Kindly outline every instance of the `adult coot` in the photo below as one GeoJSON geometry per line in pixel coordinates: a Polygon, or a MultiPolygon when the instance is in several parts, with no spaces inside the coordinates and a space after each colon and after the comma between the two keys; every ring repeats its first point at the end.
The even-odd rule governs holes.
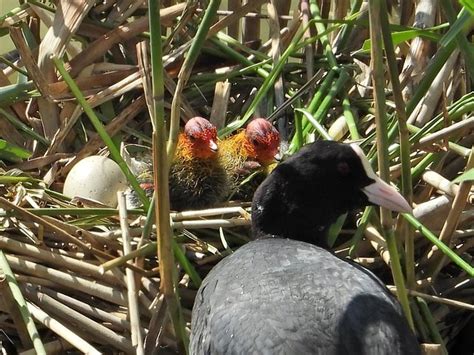
{"type": "Polygon", "coordinates": [[[410,211],[410,206],[398,192],[376,176],[359,146],[326,141],[321,141],[306,146],[275,169],[260,186],[254,197],[252,209],[252,235],[258,239],[245,245],[219,263],[207,276],[198,291],[193,310],[190,348],[191,354],[396,354],[420,354],[419,346],[404,317],[400,306],[377,277],[359,265],[339,258],[327,251],[306,242],[316,243],[326,229],[339,215],[352,209],[370,204],[377,204],[398,211],[410,211]]]}

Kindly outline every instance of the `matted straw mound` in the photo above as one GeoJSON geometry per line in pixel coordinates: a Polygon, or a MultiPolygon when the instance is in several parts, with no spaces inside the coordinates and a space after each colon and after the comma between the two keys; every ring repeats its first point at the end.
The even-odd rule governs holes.
{"type": "MultiPolygon", "coordinates": [[[[111,144],[139,144],[151,147],[153,97],[150,62],[149,23],[147,3],[142,1],[43,1],[31,0],[0,16],[1,35],[15,45],[11,52],[0,57],[0,268],[2,272],[0,312],[0,343],[7,351],[31,354],[45,350],[48,354],[80,351],[89,353],[184,352],[194,296],[200,281],[216,262],[249,240],[249,201],[224,203],[211,210],[171,213],[171,220],[175,268],[167,272],[177,277],[180,310],[161,293],[155,229],[143,209],[127,211],[122,199],[117,208],[82,199],[70,199],[61,194],[65,177],[76,163],[89,155],[109,155],[111,144]],[[61,65],[73,79],[86,103],[81,103],[71,85],[59,71],[61,65]],[[85,107],[91,107],[98,120],[91,119],[85,107]],[[180,337],[175,318],[182,314],[180,337]],[[104,135],[114,138],[104,144],[104,135]],[[106,134],[96,127],[103,125],[106,134]]],[[[217,3],[163,1],[160,12],[163,72],[157,73],[164,85],[164,119],[173,126],[173,116],[184,122],[194,116],[208,117],[224,138],[244,125],[252,117],[268,117],[280,129],[282,153],[291,154],[313,138],[360,142],[371,159],[380,148],[389,153],[391,179],[395,183],[405,182],[402,192],[414,203],[413,217],[400,216],[393,222],[406,286],[400,293],[408,293],[415,328],[427,351],[461,353],[474,349],[472,334],[474,303],[472,255],[474,245],[472,180],[474,111],[471,13],[446,0],[436,9],[428,0],[389,9],[390,28],[382,21],[381,28],[391,33],[396,50],[388,52],[381,72],[371,65],[372,43],[369,38],[367,3],[355,2],[359,8],[350,8],[350,1],[325,2],[321,9],[316,1],[250,1],[245,5],[229,0],[226,10],[222,4],[207,26],[203,19],[217,3]],[[373,77],[383,82],[390,146],[377,146],[374,96],[373,77]]],[[[377,273],[395,292],[391,270],[393,264],[377,211],[370,207],[362,214],[349,215],[335,227],[329,239],[337,256],[352,258],[377,273]]]]}

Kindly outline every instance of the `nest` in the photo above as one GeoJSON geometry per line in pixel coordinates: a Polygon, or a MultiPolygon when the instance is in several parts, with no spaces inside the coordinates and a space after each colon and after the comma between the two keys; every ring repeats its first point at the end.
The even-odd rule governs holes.
{"type": "MultiPolygon", "coordinates": [[[[200,279],[222,258],[249,240],[249,201],[223,204],[214,209],[161,215],[158,239],[171,235],[161,247],[159,263],[154,215],[143,209],[128,210],[121,196],[117,208],[82,199],[71,199],[60,194],[66,175],[77,162],[92,154],[113,155],[114,141],[152,146],[152,131],[164,133],[154,138],[164,147],[167,132],[172,143],[181,122],[195,116],[209,117],[223,138],[239,129],[253,116],[268,117],[280,129],[282,153],[291,154],[313,138],[360,142],[371,159],[378,150],[384,150],[393,182],[405,181],[403,193],[415,203],[413,217],[396,217],[394,229],[406,286],[397,293],[408,294],[415,328],[426,349],[460,353],[469,347],[474,288],[472,280],[473,224],[472,157],[474,96],[471,91],[474,64],[461,54],[469,43],[462,31],[453,36],[448,30],[460,30],[465,17],[452,15],[461,9],[412,7],[408,5],[381,10],[381,27],[388,31],[384,18],[401,25],[394,51],[386,53],[391,70],[370,63],[379,57],[376,41],[369,43],[368,11],[365,2],[360,9],[349,9],[349,1],[324,3],[330,7],[283,2],[250,1],[245,5],[229,0],[227,10],[199,2],[164,3],[159,13],[162,51],[150,46],[149,10],[141,1],[67,1],[43,2],[30,0],[0,17],[1,32],[12,41],[11,52],[0,57],[0,171],[0,268],[2,272],[0,312],[2,331],[0,341],[7,351],[59,353],[69,351],[117,353],[184,352],[190,325],[190,312],[200,279]],[[152,80],[150,52],[164,67],[152,80]],[[389,140],[377,146],[375,136],[388,131],[389,140]],[[165,88],[159,97],[152,84],[165,88]],[[382,85],[383,107],[376,92],[382,85]],[[452,21],[444,29],[432,26],[452,21]]],[[[374,271],[395,291],[391,268],[395,262],[376,211],[348,215],[330,234],[329,241],[337,255],[353,259],[374,271]]]]}

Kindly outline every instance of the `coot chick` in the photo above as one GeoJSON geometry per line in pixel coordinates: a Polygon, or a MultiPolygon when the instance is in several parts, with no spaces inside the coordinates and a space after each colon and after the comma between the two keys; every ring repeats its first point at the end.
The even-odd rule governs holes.
{"type": "Polygon", "coordinates": [[[260,185],[271,170],[271,164],[275,162],[275,157],[278,153],[279,147],[279,133],[276,129],[270,122],[263,118],[256,118],[249,123],[245,129],[234,135],[223,140],[219,145],[221,161],[229,176],[232,192],[231,199],[250,201],[256,189],[260,185]],[[240,184],[254,173],[255,173],[251,180],[242,185],[240,184]]]}
{"type": "Polygon", "coordinates": [[[201,117],[195,117],[186,123],[184,131],[179,137],[177,149],[173,162],[170,167],[169,177],[170,199],[170,205],[172,209],[177,210],[199,209],[212,207],[216,204],[223,201],[229,192],[228,174],[220,162],[217,144],[217,128],[206,119],[201,117]]]}
{"type": "MultiPolygon", "coordinates": [[[[230,190],[227,173],[220,161],[217,143],[217,132],[216,127],[203,117],[194,117],[187,122],[179,136],[175,156],[170,166],[169,179],[170,208],[174,210],[183,210],[209,208],[220,202],[224,201],[230,190]]],[[[146,157],[145,161],[149,162],[149,167],[140,173],[137,177],[141,186],[145,191],[148,197],[152,196],[154,190],[153,179],[153,173],[151,169],[151,157],[146,157]]],[[[134,191],[127,194],[129,207],[139,207],[140,203],[134,191]]]]}
{"type": "Polygon", "coordinates": [[[410,211],[410,206],[397,191],[377,177],[358,146],[325,141],[308,145],[276,168],[259,187],[254,197],[252,209],[253,236],[260,238],[245,245],[216,265],[204,280],[197,294],[192,314],[190,352],[195,355],[210,354],[420,354],[419,346],[404,317],[399,304],[377,277],[361,266],[337,257],[330,252],[301,240],[315,242],[323,232],[341,213],[370,204],[377,204],[398,211],[410,211]]]}

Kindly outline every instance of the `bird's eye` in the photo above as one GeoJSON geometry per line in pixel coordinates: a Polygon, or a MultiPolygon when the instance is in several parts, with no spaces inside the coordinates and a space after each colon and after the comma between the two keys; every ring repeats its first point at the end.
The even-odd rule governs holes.
{"type": "Polygon", "coordinates": [[[251,141],[254,146],[259,146],[261,145],[260,141],[259,141],[256,139],[252,139],[251,141]]]}
{"type": "Polygon", "coordinates": [[[351,171],[351,169],[348,163],[344,161],[337,163],[337,171],[342,175],[348,175],[351,171]]]}
{"type": "Polygon", "coordinates": [[[196,141],[197,139],[198,138],[192,135],[189,135],[189,139],[192,141],[196,141]]]}

